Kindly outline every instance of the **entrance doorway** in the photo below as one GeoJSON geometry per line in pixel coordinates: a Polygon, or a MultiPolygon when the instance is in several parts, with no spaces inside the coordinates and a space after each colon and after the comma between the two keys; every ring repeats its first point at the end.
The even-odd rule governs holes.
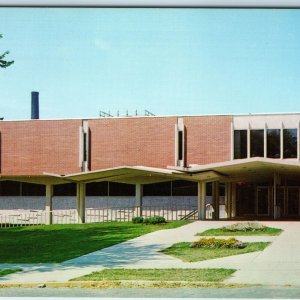
{"type": "Polygon", "coordinates": [[[257,215],[260,216],[269,216],[270,214],[270,188],[268,187],[262,186],[258,186],[256,190],[257,208],[257,215]]]}
{"type": "Polygon", "coordinates": [[[286,208],[286,216],[291,217],[299,216],[299,188],[297,187],[287,187],[287,191],[286,208]]]}

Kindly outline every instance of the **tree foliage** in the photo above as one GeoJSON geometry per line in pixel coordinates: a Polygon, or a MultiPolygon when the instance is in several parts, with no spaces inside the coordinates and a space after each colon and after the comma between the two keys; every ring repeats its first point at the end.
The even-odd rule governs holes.
{"type": "MultiPolygon", "coordinates": [[[[0,68],[6,68],[13,64],[15,62],[13,61],[9,61],[5,60],[6,55],[10,54],[9,53],[9,51],[6,51],[2,54],[0,54],[0,68]]],[[[1,33],[0,35],[0,40],[3,37],[1,33]]]]}

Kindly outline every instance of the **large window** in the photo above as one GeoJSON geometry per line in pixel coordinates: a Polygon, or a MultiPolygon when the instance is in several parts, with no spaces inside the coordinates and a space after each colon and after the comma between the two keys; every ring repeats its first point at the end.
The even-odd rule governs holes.
{"type": "Polygon", "coordinates": [[[23,183],[21,184],[22,192],[22,196],[45,196],[45,185],[35,184],[27,183],[23,183]]]}
{"type": "Polygon", "coordinates": [[[255,185],[253,184],[248,184],[244,183],[242,184],[238,184],[237,187],[237,204],[236,202],[237,208],[237,214],[238,216],[249,215],[255,214],[255,208],[256,210],[255,201],[255,185]]]}
{"type": "Polygon", "coordinates": [[[247,158],[247,130],[235,130],[234,133],[234,159],[238,159],[247,158]]]}
{"type": "Polygon", "coordinates": [[[283,136],[284,150],[283,157],[286,158],[297,158],[297,129],[284,129],[283,132],[283,136]]]}
{"type": "Polygon", "coordinates": [[[87,183],[86,186],[86,196],[107,196],[108,194],[108,182],[106,181],[104,182],[99,182],[87,183]]]}
{"type": "Polygon", "coordinates": [[[68,184],[54,185],[53,190],[53,196],[76,196],[76,184],[74,183],[66,183],[68,184]]]}
{"type": "Polygon", "coordinates": [[[280,129],[268,129],[267,132],[267,157],[270,158],[280,158],[280,129]]]}
{"type": "Polygon", "coordinates": [[[143,195],[146,196],[171,196],[171,182],[164,182],[160,183],[150,184],[145,184],[143,188],[143,195]]]}
{"type": "Polygon", "coordinates": [[[114,182],[109,182],[109,196],[135,196],[135,185],[131,184],[127,184],[114,182]]]}
{"type": "Polygon", "coordinates": [[[179,180],[174,180],[176,181],[172,181],[172,196],[197,196],[198,194],[198,187],[196,182],[187,181],[179,180]]]}
{"type": "Polygon", "coordinates": [[[178,160],[183,160],[183,131],[178,131],[178,160]]]}
{"type": "Polygon", "coordinates": [[[21,196],[21,184],[20,182],[10,181],[1,181],[0,184],[0,196],[21,196]]]}
{"type": "Polygon", "coordinates": [[[251,130],[250,133],[250,156],[253,157],[263,157],[264,155],[264,130],[251,130]]]}

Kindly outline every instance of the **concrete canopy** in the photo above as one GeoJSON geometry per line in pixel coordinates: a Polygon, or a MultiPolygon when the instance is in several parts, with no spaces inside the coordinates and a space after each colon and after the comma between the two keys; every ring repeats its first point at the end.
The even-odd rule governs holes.
{"type": "Polygon", "coordinates": [[[112,168],[93,171],[64,175],[60,175],[48,173],[45,173],[45,175],[51,176],[65,180],[71,182],[80,182],[85,183],[107,181],[117,182],[122,183],[133,184],[137,183],[144,184],[154,183],[173,180],[176,179],[181,179],[182,176],[187,177],[187,175],[183,172],[175,170],[162,169],[138,166],[131,167],[127,166],[121,166],[123,167],[112,168]]]}
{"type": "Polygon", "coordinates": [[[300,175],[300,162],[296,159],[291,159],[287,160],[253,157],[255,158],[243,159],[239,159],[220,163],[216,163],[203,165],[193,165],[188,169],[194,178],[194,174],[211,171],[214,171],[222,175],[229,181],[239,180],[244,178],[247,179],[255,179],[259,180],[263,178],[272,174],[276,173],[284,175],[300,175]]]}
{"type": "Polygon", "coordinates": [[[1,176],[0,180],[9,180],[41,184],[61,184],[73,182],[83,183],[108,181],[131,184],[148,184],[176,180],[203,181],[214,181],[218,180],[224,182],[228,181],[251,180],[261,180],[275,173],[286,175],[300,175],[300,162],[295,159],[286,160],[255,157],[254,158],[233,160],[219,163],[200,165],[192,165],[188,168],[167,167],[166,169],[162,168],[156,168],[141,166],[124,166],[113,168],[63,175],[44,172],[44,176],[1,176]]]}
{"type": "Polygon", "coordinates": [[[55,177],[60,178],[65,181],[73,182],[77,182],[88,183],[93,182],[108,181],[131,184],[148,184],[161,182],[175,180],[204,181],[210,181],[219,180],[224,177],[217,172],[212,170],[208,170],[203,172],[193,174],[184,170],[180,170],[156,168],[140,166],[124,166],[120,167],[86,172],[73,174],[64,175],[60,175],[49,173],[43,173],[46,175],[55,177]]]}

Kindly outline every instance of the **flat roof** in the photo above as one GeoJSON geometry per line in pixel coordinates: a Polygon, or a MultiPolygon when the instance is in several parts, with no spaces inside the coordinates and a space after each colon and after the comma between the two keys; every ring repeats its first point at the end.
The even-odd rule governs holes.
{"type": "Polygon", "coordinates": [[[149,118],[175,118],[192,117],[196,117],[219,116],[226,116],[230,117],[241,116],[270,116],[275,115],[273,116],[284,115],[299,115],[300,117],[300,112],[273,112],[271,113],[245,113],[211,114],[205,114],[183,115],[163,115],[147,116],[141,115],[125,116],[99,117],[93,117],[61,118],[56,118],[42,119],[44,118],[36,119],[14,119],[16,120],[9,119],[5,120],[7,119],[0,120],[0,124],[2,122],[23,122],[32,121],[30,122],[48,121],[81,120],[92,120],[115,119],[126,119],[149,118]]]}

